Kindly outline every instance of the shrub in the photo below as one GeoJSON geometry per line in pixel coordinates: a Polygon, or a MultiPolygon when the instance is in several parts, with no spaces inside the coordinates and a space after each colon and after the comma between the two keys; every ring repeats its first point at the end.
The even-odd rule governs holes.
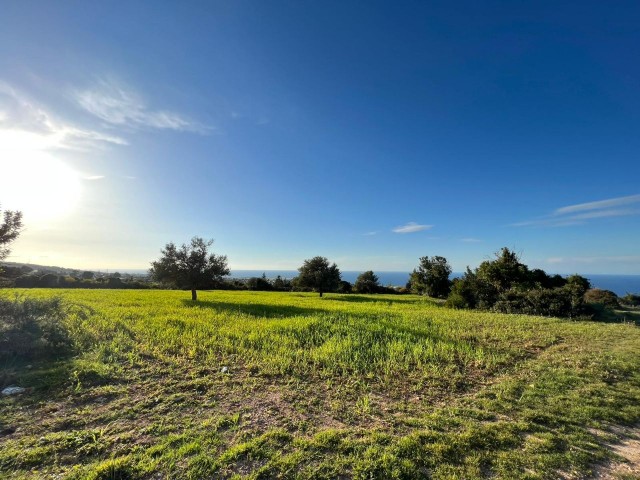
{"type": "Polygon", "coordinates": [[[15,287],[22,288],[32,288],[37,287],[38,283],[38,278],[33,275],[24,275],[19,277],[15,281],[15,287]]]}
{"type": "Polygon", "coordinates": [[[613,292],[608,290],[596,289],[591,289],[586,291],[584,295],[584,299],[586,303],[591,304],[599,304],[611,308],[619,308],[619,300],[617,295],[613,292]]]}
{"type": "Polygon", "coordinates": [[[625,296],[620,299],[625,305],[633,306],[638,307],[636,306],[640,306],[640,294],[635,294],[627,293],[625,296]]]}
{"type": "Polygon", "coordinates": [[[477,275],[468,268],[462,278],[454,279],[450,295],[456,297],[451,301],[456,303],[457,308],[469,308],[490,309],[497,302],[498,292],[494,286],[477,275]]]}
{"type": "Polygon", "coordinates": [[[261,277],[252,277],[248,279],[246,283],[247,289],[257,291],[269,291],[274,289],[272,285],[267,278],[265,274],[261,277]]]}
{"type": "Polygon", "coordinates": [[[47,273],[39,278],[38,285],[39,286],[45,288],[53,288],[58,286],[58,276],[52,273],[47,273]]]}
{"type": "Polygon", "coordinates": [[[0,360],[22,359],[27,360],[60,356],[69,353],[72,349],[72,342],[64,325],[65,311],[61,302],[58,298],[44,300],[15,298],[15,300],[0,299],[0,360]]]}
{"type": "Polygon", "coordinates": [[[348,294],[352,293],[353,289],[353,287],[351,283],[347,281],[343,280],[341,280],[339,285],[338,288],[338,293],[348,294]]]}
{"type": "Polygon", "coordinates": [[[563,302],[564,298],[559,295],[555,295],[549,290],[536,290],[526,291],[511,290],[502,293],[494,306],[495,311],[503,313],[522,313],[535,315],[558,316],[563,316],[565,310],[569,309],[568,302],[563,302]]]}
{"type": "Polygon", "coordinates": [[[526,290],[512,289],[501,294],[492,309],[501,313],[523,314],[547,316],[562,317],[575,317],[584,313],[584,307],[581,295],[576,295],[576,287],[569,284],[564,287],[549,289],[536,289],[526,290]]]}
{"type": "Polygon", "coordinates": [[[124,283],[122,281],[120,277],[109,277],[107,282],[107,286],[110,288],[122,288],[124,287],[124,283]]]}
{"type": "Polygon", "coordinates": [[[471,308],[467,300],[460,292],[456,291],[452,291],[445,303],[445,306],[449,308],[460,309],[466,309],[471,308]]]}

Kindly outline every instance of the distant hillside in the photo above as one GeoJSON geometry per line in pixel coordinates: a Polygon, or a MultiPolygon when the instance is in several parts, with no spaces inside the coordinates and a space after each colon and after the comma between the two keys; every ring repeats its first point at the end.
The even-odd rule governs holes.
{"type": "Polygon", "coordinates": [[[138,277],[147,277],[147,272],[143,270],[135,270],[125,269],[117,271],[118,270],[87,270],[67,268],[58,266],[48,266],[30,263],[14,262],[2,262],[1,265],[7,269],[15,269],[20,270],[25,274],[37,274],[42,275],[51,273],[58,275],[80,276],[85,272],[91,272],[96,278],[109,276],[120,272],[123,276],[138,277]]]}

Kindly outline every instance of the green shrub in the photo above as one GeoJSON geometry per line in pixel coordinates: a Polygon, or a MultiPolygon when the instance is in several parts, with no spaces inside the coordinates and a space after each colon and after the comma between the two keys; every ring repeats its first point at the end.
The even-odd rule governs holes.
{"type": "Polygon", "coordinates": [[[45,300],[16,298],[15,300],[0,299],[0,361],[5,360],[18,359],[31,360],[40,358],[60,356],[69,353],[72,348],[72,342],[64,325],[65,312],[60,299],[54,298],[45,300]]]}
{"type": "Polygon", "coordinates": [[[589,289],[584,295],[584,299],[586,303],[591,304],[600,304],[606,307],[613,308],[619,308],[619,300],[617,295],[613,292],[608,290],[596,289],[589,289]]]}
{"type": "Polygon", "coordinates": [[[620,299],[625,305],[627,305],[636,307],[640,306],[640,294],[635,294],[627,293],[625,296],[620,299]]]}
{"type": "Polygon", "coordinates": [[[261,277],[253,277],[249,278],[246,282],[246,286],[248,290],[259,291],[269,291],[274,289],[272,285],[267,278],[265,274],[261,277]]]}
{"type": "Polygon", "coordinates": [[[492,308],[499,313],[524,314],[559,317],[575,317],[584,313],[583,303],[581,295],[576,296],[574,287],[570,285],[566,285],[565,287],[548,289],[537,288],[539,289],[524,290],[512,289],[501,294],[492,308]]]}
{"type": "Polygon", "coordinates": [[[456,291],[452,291],[445,303],[445,306],[449,308],[460,309],[467,309],[471,307],[468,302],[462,294],[456,291]]]}

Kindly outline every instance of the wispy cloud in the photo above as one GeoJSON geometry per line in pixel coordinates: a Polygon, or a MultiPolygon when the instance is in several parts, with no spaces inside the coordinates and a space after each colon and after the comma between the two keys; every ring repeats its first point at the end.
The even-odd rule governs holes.
{"type": "Polygon", "coordinates": [[[431,229],[434,225],[422,225],[415,222],[410,222],[406,224],[397,227],[392,230],[393,232],[402,234],[413,233],[431,229]]]}
{"type": "Polygon", "coordinates": [[[589,264],[602,262],[611,263],[640,263],[640,256],[586,256],[582,257],[551,257],[545,260],[547,263],[556,265],[561,264],[573,264],[577,263],[582,264],[589,264]]]}
{"type": "Polygon", "coordinates": [[[91,175],[93,176],[88,176],[83,178],[84,180],[93,181],[101,180],[107,177],[103,176],[105,175],[91,175]]]}
{"type": "Polygon", "coordinates": [[[510,226],[521,227],[527,226],[538,227],[564,227],[578,225],[582,225],[594,219],[638,215],[640,214],[640,208],[618,208],[640,203],[640,194],[572,205],[567,206],[556,209],[551,214],[532,220],[514,223],[510,226]]]}
{"type": "Polygon", "coordinates": [[[369,231],[371,232],[367,232],[362,235],[364,236],[373,236],[377,235],[378,232],[376,231],[369,231]]]}
{"type": "Polygon", "coordinates": [[[470,243],[477,243],[482,242],[482,240],[475,238],[467,237],[469,238],[464,238],[460,239],[461,242],[470,243]]]}
{"type": "Polygon", "coordinates": [[[165,129],[192,132],[203,134],[210,133],[213,129],[176,112],[150,109],[140,95],[132,89],[113,79],[100,79],[94,86],[88,89],[74,92],[74,97],[77,103],[85,110],[91,114],[112,125],[123,126],[131,128],[142,128],[165,129]]]}
{"type": "Polygon", "coordinates": [[[0,148],[5,151],[12,150],[38,150],[67,149],[82,150],[104,146],[105,144],[126,145],[127,141],[120,137],[108,134],[95,130],[78,127],[68,122],[56,118],[45,108],[37,103],[21,92],[6,83],[0,82],[0,148]]]}
{"type": "Polygon", "coordinates": [[[559,215],[572,214],[576,212],[580,212],[612,208],[631,204],[640,203],[640,194],[603,200],[567,206],[555,210],[554,214],[559,215]]]}

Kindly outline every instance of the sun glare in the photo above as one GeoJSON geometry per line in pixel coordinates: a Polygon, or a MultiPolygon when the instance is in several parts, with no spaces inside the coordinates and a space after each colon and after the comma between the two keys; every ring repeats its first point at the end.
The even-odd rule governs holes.
{"type": "Polygon", "coordinates": [[[64,162],[47,153],[21,143],[22,138],[13,138],[14,142],[4,143],[0,149],[0,201],[3,209],[13,209],[23,211],[25,223],[51,220],[62,217],[72,211],[77,204],[80,197],[81,188],[79,175],[64,162]]]}

